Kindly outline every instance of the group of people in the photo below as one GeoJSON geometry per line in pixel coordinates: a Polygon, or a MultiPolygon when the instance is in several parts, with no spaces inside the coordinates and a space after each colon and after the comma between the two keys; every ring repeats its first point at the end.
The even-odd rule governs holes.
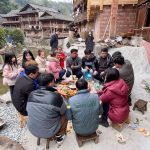
{"type": "Polygon", "coordinates": [[[25,50],[23,53],[22,65],[20,67],[17,63],[17,58],[13,53],[9,52],[5,54],[5,63],[3,69],[4,83],[9,85],[12,101],[19,114],[27,117],[27,126],[31,133],[37,137],[46,138],[53,137],[55,136],[57,143],[61,143],[65,138],[68,120],[72,120],[73,126],[75,133],[83,136],[87,136],[95,133],[98,128],[99,124],[109,127],[108,118],[114,123],[122,123],[129,117],[129,105],[131,105],[131,100],[130,96],[134,82],[134,74],[132,66],[129,60],[125,60],[121,53],[119,51],[115,52],[112,56],[108,53],[108,49],[106,48],[101,49],[98,59],[89,49],[84,50],[85,56],[82,58],[78,57],[78,49],[72,49],[70,55],[67,59],[65,54],[62,50],[62,48],[57,48],[46,59],[45,50],[39,50],[35,60],[31,50],[25,50]],[[76,95],[70,98],[66,104],[64,99],[58,92],[56,86],[54,85],[63,80],[64,74],[67,78],[74,74],[78,79],[76,83],[76,87],[77,91],[76,95]],[[91,93],[88,84],[87,72],[91,75],[90,80],[96,79],[103,85],[103,89],[95,93],[91,93]],[[66,67],[65,64],[65,59],[66,61],[66,67]]]}

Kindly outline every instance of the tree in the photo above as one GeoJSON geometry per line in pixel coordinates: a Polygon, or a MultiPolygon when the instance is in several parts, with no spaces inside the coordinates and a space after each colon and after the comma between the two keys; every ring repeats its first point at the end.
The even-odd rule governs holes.
{"type": "Polygon", "coordinates": [[[15,44],[19,43],[23,44],[24,42],[25,37],[23,32],[19,29],[15,28],[16,29],[12,29],[12,31],[9,31],[9,32],[12,37],[13,41],[15,44]]]}
{"type": "Polygon", "coordinates": [[[5,14],[9,12],[11,9],[9,0],[0,0],[0,12],[1,14],[5,14]]]}
{"type": "Polygon", "coordinates": [[[3,28],[0,28],[0,48],[3,48],[6,42],[5,36],[5,32],[3,28]]]}

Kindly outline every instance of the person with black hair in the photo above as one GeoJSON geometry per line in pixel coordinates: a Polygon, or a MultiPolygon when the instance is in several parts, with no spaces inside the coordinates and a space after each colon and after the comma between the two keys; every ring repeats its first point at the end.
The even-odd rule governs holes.
{"type": "Polygon", "coordinates": [[[55,34],[52,35],[50,39],[50,43],[51,51],[52,53],[56,51],[58,47],[58,36],[60,33],[58,29],[55,33],[55,34]]]}
{"type": "Polygon", "coordinates": [[[99,124],[99,116],[102,111],[98,95],[90,92],[88,88],[88,83],[86,80],[82,79],[81,79],[76,82],[76,84],[77,92],[75,96],[71,97],[68,102],[67,112],[67,116],[69,120],[72,120],[73,127],[76,134],[83,136],[87,136],[92,134],[95,133],[98,128],[99,124]]]}
{"type": "Polygon", "coordinates": [[[26,116],[27,116],[26,105],[27,105],[28,97],[31,92],[36,89],[34,82],[35,78],[36,79],[38,75],[38,67],[35,65],[29,65],[25,67],[25,76],[22,77],[17,80],[15,85],[14,90],[12,97],[12,101],[14,106],[21,115],[26,116]]]}
{"type": "Polygon", "coordinates": [[[63,142],[66,133],[67,125],[68,121],[65,116],[66,108],[65,101],[64,103],[63,99],[56,89],[53,88],[54,84],[54,75],[50,73],[41,73],[38,79],[39,83],[40,86],[38,90],[32,92],[29,96],[27,105],[28,119],[27,125],[29,130],[33,135],[37,137],[48,138],[52,137],[56,135],[56,142],[59,144],[63,142]]]}
{"type": "Polygon", "coordinates": [[[93,75],[95,76],[93,77],[103,83],[104,81],[104,74],[106,69],[109,68],[113,67],[114,66],[112,58],[108,52],[108,49],[106,48],[102,48],[100,53],[99,54],[100,57],[98,59],[97,71],[95,71],[93,75]]]}
{"type": "Polygon", "coordinates": [[[71,55],[66,61],[66,66],[67,70],[66,77],[70,77],[70,75],[76,75],[78,79],[82,77],[83,74],[81,69],[82,65],[82,60],[79,56],[78,58],[78,50],[76,49],[72,49],[71,51],[71,55]]]}
{"type": "Polygon", "coordinates": [[[127,119],[129,115],[128,95],[128,87],[124,80],[122,79],[120,79],[119,71],[115,68],[108,68],[106,71],[105,79],[105,83],[103,88],[100,92],[99,90],[98,93],[102,102],[103,109],[103,113],[100,119],[100,124],[104,126],[104,127],[108,127],[109,125],[107,119],[107,117],[114,123],[116,124],[125,122],[127,119]]]}
{"type": "Polygon", "coordinates": [[[26,62],[31,60],[35,60],[35,59],[31,51],[29,50],[25,50],[23,53],[22,66],[22,68],[25,68],[25,64],[26,62]]]}
{"type": "Polygon", "coordinates": [[[46,58],[45,50],[43,49],[39,49],[38,51],[38,55],[35,60],[37,62],[39,70],[39,73],[45,73],[46,71],[46,61],[47,63],[46,58]]]}
{"type": "Polygon", "coordinates": [[[85,40],[86,50],[88,50],[93,51],[94,47],[94,40],[93,42],[94,38],[92,32],[89,32],[85,40]]]}
{"type": "Polygon", "coordinates": [[[17,59],[14,53],[10,52],[6,52],[8,53],[5,53],[4,58],[3,74],[3,83],[4,85],[8,85],[10,89],[11,98],[12,100],[12,96],[14,88],[15,83],[20,72],[19,69],[17,61],[17,59]]]}
{"type": "Polygon", "coordinates": [[[60,63],[60,53],[57,51],[53,52],[50,57],[49,55],[47,58],[48,62],[47,65],[47,69],[46,69],[48,73],[53,73],[53,74],[55,78],[56,82],[58,82],[64,79],[63,78],[63,77],[66,71],[66,70],[61,68],[60,63]]]}
{"type": "Polygon", "coordinates": [[[115,51],[112,55],[112,57],[113,59],[118,56],[122,56],[122,53],[119,51],[115,51]]]}
{"type": "Polygon", "coordinates": [[[90,72],[91,76],[95,70],[96,71],[97,60],[95,56],[92,54],[90,50],[85,50],[84,53],[85,55],[82,59],[82,66],[83,70],[82,70],[84,78],[85,78],[86,73],[89,72],[90,72]]]}
{"type": "Polygon", "coordinates": [[[132,65],[130,61],[129,60],[125,60],[123,56],[121,55],[119,55],[113,54],[114,67],[117,68],[120,74],[120,77],[125,81],[129,88],[128,97],[128,102],[130,106],[132,105],[131,101],[131,97],[129,96],[131,96],[131,92],[134,84],[134,73],[132,65]]]}

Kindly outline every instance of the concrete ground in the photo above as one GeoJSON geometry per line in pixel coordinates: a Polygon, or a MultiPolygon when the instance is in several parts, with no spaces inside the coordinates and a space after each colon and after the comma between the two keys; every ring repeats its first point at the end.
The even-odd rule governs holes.
{"type": "MultiPolygon", "coordinates": [[[[138,81],[140,80],[141,81],[139,76],[136,76],[136,79],[135,84],[133,90],[132,99],[133,97],[133,103],[141,96],[141,98],[148,101],[148,111],[143,115],[138,111],[134,111],[132,110],[133,106],[130,107],[131,113],[130,111],[131,125],[132,127],[138,118],[139,124],[135,130],[134,130],[126,125],[121,133],[124,137],[126,141],[126,143],[122,144],[118,143],[116,136],[119,132],[112,128],[111,126],[107,128],[101,126],[100,125],[98,130],[102,132],[102,134],[100,134],[99,142],[100,143],[96,144],[92,141],[91,142],[87,142],[80,148],[78,147],[73,129],[72,128],[71,133],[68,133],[65,140],[63,144],[58,148],[57,144],[53,141],[50,144],[50,149],[57,150],[55,149],[66,150],[79,150],[77,149],[84,150],[92,150],[90,149],[98,150],[102,149],[109,150],[113,150],[111,149],[118,150],[150,150],[150,136],[145,136],[144,133],[140,132],[139,131],[140,128],[144,128],[146,131],[150,132],[150,94],[143,90],[138,81]]],[[[44,150],[46,145],[46,140],[44,139],[41,140],[41,144],[40,146],[36,146],[37,138],[32,135],[31,134],[28,130],[26,126],[19,132],[18,131],[19,136],[18,141],[22,144],[25,149],[26,150],[44,150]]],[[[78,45],[79,51],[79,56],[81,57],[83,56],[84,46],[82,45],[78,45]]],[[[17,113],[14,108],[13,113],[14,111],[13,117],[17,119],[16,123],[19,123],[17,113]]],[[[9,97],[9,93],[6,94],[0,97],[3,99],[10,99],[9,97]]],[[[15,134],[19,129],[8,131],[13,133],[10,134],[15,134]]],[[[1,112],[3,109],[2,110],[0,106],[0,117],[3,116],[7,117],[1,112]]],[[[7,118],[11,121],[11,114],[8,113],[7,118]]],[[[0,136],[4,135],[6,134],[0,132],[0,136]]],[[[12,135],[8,134],[8,137],[13,137],[12,135]]],[[[12,123],[13,125],[13,120],[12,123]]]]}

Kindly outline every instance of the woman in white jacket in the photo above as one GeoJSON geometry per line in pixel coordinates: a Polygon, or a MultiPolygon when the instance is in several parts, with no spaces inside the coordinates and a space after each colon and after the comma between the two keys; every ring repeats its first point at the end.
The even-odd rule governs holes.
{"type": "Polygon", "coordinates": [[[20,70],[17,63],[17,59],[14,53],[10,52],[6,53],[5,52],[5,57],[3,69],[3,83],[4,85],[8,85],[10,89],[10,90],[11,98],[13,93],[15,83],[18,75],[19,75],[20,71],[20,70]]]}
{"type": "Polygon", "coordinates": [[[45,73],[46,71],[46,65],[45,52],[44,50],[38,50],[38,55],[35,60],[36,60],[37,64],[38,64],[39,72],[41,73],[45,73]]]}

